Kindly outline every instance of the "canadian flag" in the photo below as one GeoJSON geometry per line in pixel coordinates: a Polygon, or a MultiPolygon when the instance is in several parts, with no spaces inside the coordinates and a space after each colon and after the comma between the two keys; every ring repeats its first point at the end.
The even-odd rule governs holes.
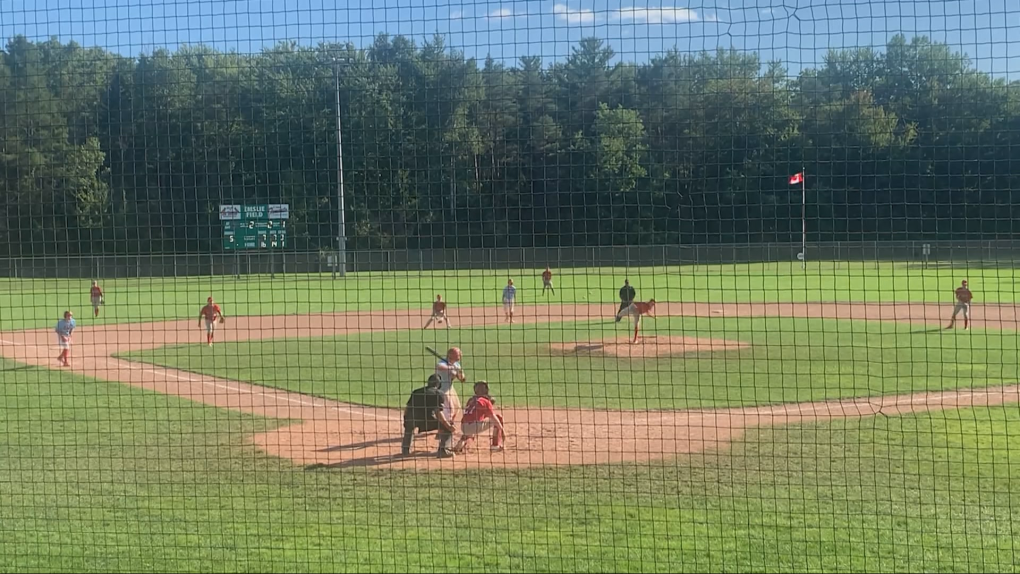
{"type": "Polygon", "coordinates": [[[797,173],[793,175],[789,178],[789,184],[792,185],[804,182],[804,176],[802,172],[801,173],[797,173]]]}

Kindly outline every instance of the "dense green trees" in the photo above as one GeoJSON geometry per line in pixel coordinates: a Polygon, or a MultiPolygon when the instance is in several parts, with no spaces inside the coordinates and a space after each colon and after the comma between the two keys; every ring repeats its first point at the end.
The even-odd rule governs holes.
{"type": "Polygon", "coordinates": [[[290,203],[292,249],[332,248],[337,230],[335,103],[338,73],[343,119],[348,231],[352,248],[396,247],[574,245],[786,241],[799,238],[800,190],[787,184],[789,174],[807,169],[811,240],[1011,237],[1020,208],[1013,192],[1020,168],[1020,89],[974,69],[965,57],[924,38],[893,37],[884,51],[858,49],[830,52],[820,65],[791,78],[782,66],[733,49],[693,55],[670,51],[641,64],[617,63],[612,49],[597,38],[582,40],[564,60],[548,64],[531,55],[512,66],[466,58],[437,37],[419,46],[404,37],[379,36],[365,49],[336,44],[308,47],[284,43],[251,57],[193,46],[129,59],[95,48],[14,38],[0,55],[0,239],[7,254],[218,251],[221,243],[217,207],[220,203],[290,203]]]}

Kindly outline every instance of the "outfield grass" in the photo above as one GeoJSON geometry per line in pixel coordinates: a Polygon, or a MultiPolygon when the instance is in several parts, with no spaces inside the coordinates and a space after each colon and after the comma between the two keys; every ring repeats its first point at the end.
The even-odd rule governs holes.
{"type": "Polygon", "coordinates": [[[172,346],[126,354],[129,359],[355,403],[399,407],[411,390],[421,385],[436,361],[424,351],[426,344],[442,349],[455,343],[465,352],[464,366],[471,379],[488,379],[501,403],[510,405],[583,406],[634,409],[713,407],[796,402],[1006,384],[1020,380],[1020,334],[1008,331],[948,331],[899,323],[785,318],[728,318],[664,317],[643,322],[645,335],[682,335],[747,342],[749,349],[646,359],[634,359],[593,354],[567,354],[550,350],[549,342],[628,338],[629,326],[608,321],[453,329],[391,331],[315,339],[249,341],[219,344],[211,349],[201,345],[172,346]]]}
{"type": "Polygon", "coordinates": [[[307,471],[258,453],[241,438],[275,424],[251,416],[226,412],[125,386],[92,381],[3,361],[0,448],[0,571],[258,570],[357,571],[633,571],[1015,571],[1015,525],[1020,519],[1020,435],[1009,431],[1020,423],[1020,408],[1012,406],[818,424],[754,431],[727,451],[650,465],[431,473],[363,470],[307,471]]]}
{"type": "MultiPolygon", "coordinates": [[[[519,289],[518,298],[521,305],[549,302],[570,303],[601,303],[617,301],[617,291],[626,277],[630,277],[641,299],[654,298],[661,301],[735,302],[865,301],[872,302],[952,302],[952,291],[964,277],[970,280],[976,303],[1016,303],[1016,271],[1012,268],[936,268],[925,270],[909,264],[812,262],[806,272],[791,263],[638,268],[556,270],[556,296],[541,296],[540,269],[510,270],[519,289]]],[[[384,309],[426,308],[439,292],[455,306],[498,305],[508,271],[479,271],[403,273],[357,273],[336,281],[325,275],[254,276],[240,279],[217,277],[102,280],[108,303],[98,323],[116,323],[196,317],[207,296],[212,294],[230,315],[270,315],[384,309]]],[[[75,310],[80,320],[91,323],[87,280],[0,280],[0,331],[50,326],[67,307],[75,310]]]]}

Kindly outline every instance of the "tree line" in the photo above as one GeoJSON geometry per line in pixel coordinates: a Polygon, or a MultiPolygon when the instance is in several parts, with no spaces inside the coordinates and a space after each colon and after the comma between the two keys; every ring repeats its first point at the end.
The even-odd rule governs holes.
{"type": "Polygon", "coordinates": [[[5,254],[214,252],[222,249],[219,204],[290,203],[290,250],[335,249],[338,226],[336,98],[340,98],[348,246],[353,249],[520,246],[580,246],[799,241],[802,189],[787,183],[792,173],[806,171],[809,240],[964,239],[1012,237],[1019,217],[1020,123],[1018,86],[977,70],[965,55],[923,37],[893,36],[883,51],[864,48],[830,51],[820,65],[791,76],[781,63],[733,49],[691,54],[668,50],[644,63],[617,62],[612,48],[599,39],[583,39],[562,62],[525,55],[514,65],[472,59],[446,47],[441,36],[419,45],[407,38],[380,35],[365,49],[342,43],[305,46],[285,42],[250,56],[197,46],[130,57],[68,43],[12,38],[0,56],[0,234],[5,254]]]}

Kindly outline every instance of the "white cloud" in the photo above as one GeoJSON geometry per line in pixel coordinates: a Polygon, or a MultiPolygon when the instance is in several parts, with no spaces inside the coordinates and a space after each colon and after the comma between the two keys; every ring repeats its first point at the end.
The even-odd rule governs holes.
{"type": "Polygon", "coordinates": [[[465,13],[461,10],[455,10],[450,12],[449,17],[452,20],[458,20],[463,18],[465,13]]]}
{"type": "Polygon", "coordinates": [[[621,20],[652,24],[663,24],[698,21],[698,14],[693,10],[685,8],[668,7],[654,8],[626,7],[615,11],[614,17],[621,20]]]}
{"type": "Polygon", "coordinates": [[[721,21],[718,15],[716,14],[707,14],[705,17],[705,21],[710,22],[719,22],[721,21]]]}
{"type": "Polygon", "coordinates": [[[512,10],[508,8],[499,8],[494,10],[487,15],[487,18],[493,20],[505,19],[514,17],[514,14],[512,10]]]}
{"type": "Polygon", "coordinates": [[[555,4],[553,8],[553,12],[559,20],[563,21],[570,24],[588,24],[595,22],[595,12],[589,9],[572,9],[564,4],[555,4]]]}
{"type": "Polygon", "coordinates": [[[771,15],[775,12],[773,8],[765,8],[760,10],[760,14],[763,15],[771,15]]]}

